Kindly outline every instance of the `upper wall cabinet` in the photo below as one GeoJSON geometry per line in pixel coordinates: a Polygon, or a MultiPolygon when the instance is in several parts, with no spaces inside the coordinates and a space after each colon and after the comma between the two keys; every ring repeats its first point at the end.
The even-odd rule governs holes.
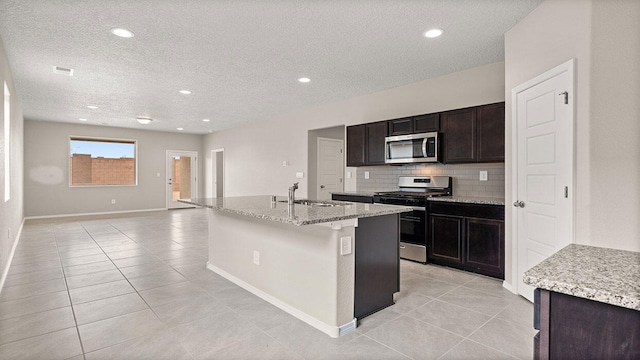
{"type": "Polygon", "coordinates": [[[347,166],[381,165],[385,165],[385,138],[387,135],[387,121],[378,122],[347,127],[347,166]]]}
{"type": "Polygon", "coordinates": [[[442,141],[443,163],[449,163],[500,162],[504,162],[504,103],[498,103],[445,112],[441,114],[442,124],[442,141]]]}
{"type": "Polygon", "coordinates": [[[428,114],[391,120],[388,121],[389,131],[388,129],[389,136],[401,135],[434,131],[438,131],[440,128],[440,117],[438,113],[433,114],[428,114]]]}

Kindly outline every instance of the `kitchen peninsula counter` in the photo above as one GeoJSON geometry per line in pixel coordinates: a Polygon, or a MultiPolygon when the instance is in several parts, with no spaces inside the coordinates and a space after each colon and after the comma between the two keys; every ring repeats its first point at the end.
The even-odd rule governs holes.
{"type": "Polygon", "coordinates": [[[271,196],[252,196],[217,198],[204,198],[179,200],[182,202],[246,216],[298,226],[333,222],[337,221],[394,214],[411,211],[411,208],[398,206],[330,201],[312,201],[318,204],[330,204],[335,206],[294,204],[289,207],[286,197],[277,197],[275,202],[271,201],[271,196]]]}
{"type": "Polygon", "coordinates": [[[412,210],[401,206],[328,201],[288,203],[286,197],[278,197],[273,202],[271,196],[257,196],[197,199],[179,201],[209,208],[209,256],[207,268],[332,337],[337,337],[354,330],[359,319],[394,304],[393,295],[399,291],[399,213],[412,210]]]}
{"type": "Polygon", "coordinates": [[[524,283],[538,288],[534,303],[534,327],[540,331],[534,339],[534,359],[640,359],[640,253],[635,252],[574,244],[570,244],[524,273],[523,279],[524,283]]]}

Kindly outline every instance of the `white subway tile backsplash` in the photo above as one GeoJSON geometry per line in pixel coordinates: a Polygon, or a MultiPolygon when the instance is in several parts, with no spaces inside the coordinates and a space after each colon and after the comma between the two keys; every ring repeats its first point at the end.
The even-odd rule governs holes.
{"type": "Polygon", "coordinates": [[[390,166],[370,167],[366,168],[370,175],[370,179],[364,179],[364,171],[357,171],[356,191],[389,191],[396,190],[398,176],[409,176],[434,175],[453,176],[453,194],[459,196],[482,197],[504,198],[504,188],[505,171],[503,163],[490,163],[488,164],[459,164],[455,165],[433,164],[417,164],[402,166],[390,166]],[[488,171],[488,181],[479,181],[479,171],[488,171]]]}

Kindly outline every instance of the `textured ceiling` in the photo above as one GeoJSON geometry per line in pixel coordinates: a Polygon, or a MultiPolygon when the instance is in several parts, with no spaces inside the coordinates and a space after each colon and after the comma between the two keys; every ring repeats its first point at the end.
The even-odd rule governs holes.
{"type": "Polygon", "coordinates": [[[79,123],[79,118],[86,118],[88,124],[168,131],[183,127],[185,132],[202,134],[261,120],[313,106],[371,93],[481,65],[504,60],[503,34],[538,5],[542,0],[404,0],[251,1],[87,0],[83,1],[37,0],[0,0],[0,30],[25,118],[35,120],[79,123]],[[439,39],[425,39],[421,33],[436,26],[446,31],[439,39]],[[136,35],[130,39],[119,38],[109,32],[114,27],[127,28],[136,35]],[[74,77],[53,74],[52,66],[74,68],[74,77]],[[150,116],[155,120],[145,127],[134,120],[139,116],[150,116]],[[301,84],[295,79],[303,76],[311,78],[311,83],[301,84]],[[192,90],[192,95],[179,94],[180,89],[192,90]],[[86,105],[97,105],[99,109],[89,110],[86,105]]]}

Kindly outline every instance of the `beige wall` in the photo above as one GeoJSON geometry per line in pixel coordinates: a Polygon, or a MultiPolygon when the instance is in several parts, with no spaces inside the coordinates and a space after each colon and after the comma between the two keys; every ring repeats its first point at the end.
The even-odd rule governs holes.
{"type": "MultiPolygon", "coordinates": [[[[308,130],[345,125],[351,125],[490,103],[504,101],[504,63],[500,62],[470,69],[432,79],[309,109],[275,118],[268,121],[227,130],[205,136],[204,144],[207,154],[213,149],[225,148],[226,196],[253,195],[263,194],[286,195],[289,184],[300,180],[301,186],[297,193],[301,197],[308,195],[307,172],[304,179],[295,179],[295,172],[305,172],[308,168],[308,130]],[[289,161],[290,166],[282,167],[283,161],[289,161]]],[[[351,167],[346,170],[356,172],[351,167]]]]}
{"type": "MultiPolygon", "coordinates": [[[[640,136],[638,102],[640,98],[638,68],[640,23],[639,2],[632,0],[594,1],[583,0],[547,0],[505,34],[506,159],[506,202],[512,203],[512,116],[511,89],[520,84],[570,59],[575,59],[575,115],[574,132],[575,212],[575,239],[577,243],[640,251],[639,227],[640,207],[638,191],[640,184],[640,154],[637,140],[640,136]]],[[[507,269],[506,282],[511,283],[512,218],[512,211],[506,211],[507,269]]]]}
{"type": "Polygon", "coordinates": [[[0,181],[0,292],[8,270],[10,258],[18,237],[24,215],[23,182],[23,135],[24,127],[21,106],[14,87],[4,47],[0,39],[0,92],[4,92],[4,82],[6,82],[11,95],[10,112],[10,170],[11,192],[9,201],[4,202],[5,170],[4,159],[5,155],[4,148],[6,139],[4,135],[4,95],[0,101],[0,136],[0,181]]]}
{"type": "Polygon", "coordinates": [[[25,213],[27,217],[81,214],[166,208],[166,163],[166,150],[198,151],[202,155],[202,136],[86,125],[67,124],[26,120],[24,134],[25,146],[24,167],[25,213]],[[138,186],[69,187],[69,140],[70,136],[102,137],[137,140],[137,148],[138,186]],[[116,205],[111,205],[111,199],[116,199],[116,205]]]}

